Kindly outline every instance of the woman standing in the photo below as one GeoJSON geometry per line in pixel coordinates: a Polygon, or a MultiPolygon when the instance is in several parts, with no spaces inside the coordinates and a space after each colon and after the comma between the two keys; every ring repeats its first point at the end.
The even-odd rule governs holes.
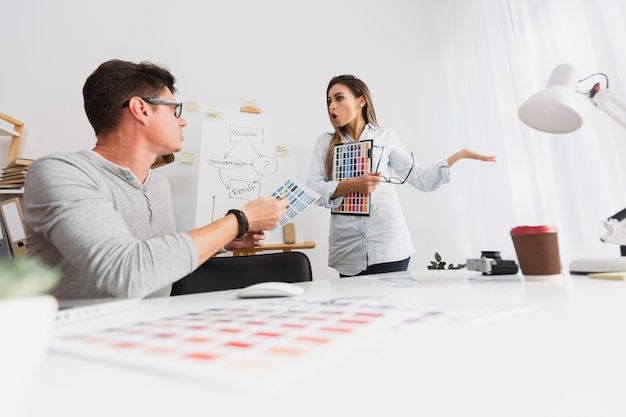
{"type": "Polygon", "coordinates": [[[307,182],[310,187],[321,195],[318,204],[333,209],[340,207],[346,196],[354,193],[369,194],[369,215],[351,214],[331,214],[329,245],[329,265],[337,270],[341,277],[407,270],[414,248],[396,192],[397,187],[405,183],[426,192],[435,190],[450,180],[450,167],[459,160],[466,158],[487,161],[495,161],[495,156],[486,156],[464,149],[429,168],[423,168],[416,163],[412,153],[406,150],[392,129],[383,128],[378,125],[370,92],[366,84],[352,75],[342,75],[332,78],[327,88],[327,102],[329,118],[335,129],[334,133],[324,133],[318,138],[313,151],[313,156],[307,182]],[[334,180],[335,149],[337,145],[371,140],[372,171],[338,181],[334,180]]]}

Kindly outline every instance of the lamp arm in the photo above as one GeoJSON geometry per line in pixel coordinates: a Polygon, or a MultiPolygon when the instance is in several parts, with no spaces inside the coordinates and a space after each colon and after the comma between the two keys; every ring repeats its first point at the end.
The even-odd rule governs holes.
{"type": "Polygon", "coordinates": [[[626,128],[626,115],[623,113],[626,112],[626,103],[616,95],[612,93],[607,89],[600,90],[592,97],[590,99],[594,105],[625,128],[626,128]],[[621,113],[614,110],[614,109],[607,106],[609,103],[613,103],[623,111],[621,113]]]}

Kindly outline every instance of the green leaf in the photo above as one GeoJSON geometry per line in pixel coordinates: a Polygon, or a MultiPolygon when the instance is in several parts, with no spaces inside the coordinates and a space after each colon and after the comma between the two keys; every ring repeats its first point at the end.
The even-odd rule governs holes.
{"type": "Polygon", "coordinates": [[[53,289],[59,282],[61,275],[57,270],[51,268],[35,257],[21,256],[8,259],[0,262],[0,298],[10,298],[32,296],[46,293],[53,289]]]}
{"type": "Polygon", "coordinates": [[[437,262],[441,262],[442,258],[440,254],[437,251],[435,254],[435,259],[437,262]]]}

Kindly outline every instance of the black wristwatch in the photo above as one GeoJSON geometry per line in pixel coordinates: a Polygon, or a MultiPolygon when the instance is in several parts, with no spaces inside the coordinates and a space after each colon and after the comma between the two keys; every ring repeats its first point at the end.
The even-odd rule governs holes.
{"type": "Polygon", "coordinates": [[[249,226],[249,224],[247,218],[243,212],[239,210],[235,209],[232,209],[228,210],[227,215],[230,214],[234,214],[237,219],[239,226],[239,234],[235,237],[238,238],[242,238],[248,230],[249,226]]]}

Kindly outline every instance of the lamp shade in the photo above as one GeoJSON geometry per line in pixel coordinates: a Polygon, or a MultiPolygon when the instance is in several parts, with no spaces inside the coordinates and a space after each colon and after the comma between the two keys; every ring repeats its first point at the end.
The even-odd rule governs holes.
{"type": "Polygon", "coordinates": [[[582,124],[582,119],[580,115],[576,93],[576,88],[579,81],[575,75],[575,67],[570,64],[561,64],[554,69],[551,75],[546,88],[527,99],[518,110],[518,115],[523,122],[534,129],[550,133],[567,133],[577,130],[582,124]]]}

